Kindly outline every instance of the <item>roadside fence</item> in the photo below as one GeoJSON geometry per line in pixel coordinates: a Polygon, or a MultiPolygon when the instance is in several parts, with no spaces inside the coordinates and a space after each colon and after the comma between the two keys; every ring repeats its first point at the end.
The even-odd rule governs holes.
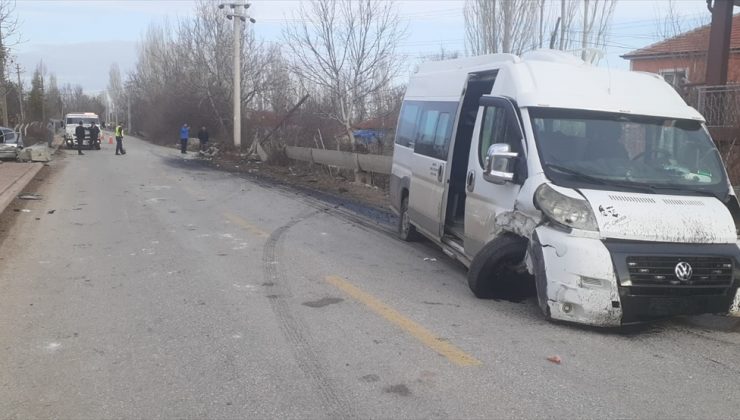
{"type": "Polygon", "coordinates": [[[392,156],[368,154],[361,154],[341,151],[311,148],[292,146],[287,146],[285,151],[288,158],[295,160],[330,166],[364,172],[368,172],[380,174],[391,174],[392,156]]]}

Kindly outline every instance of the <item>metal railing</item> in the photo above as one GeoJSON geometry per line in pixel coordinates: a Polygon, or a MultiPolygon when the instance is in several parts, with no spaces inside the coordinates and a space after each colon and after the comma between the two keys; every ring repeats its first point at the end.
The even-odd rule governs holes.
{"type": "Polygon", "coordinates": [[[734,84],[732,85],[710,86],[700,86],[696,87],[696,105],[697,109],[705,118],[709,127],[736,127],[740,126],[740,84],[734,84]]]}

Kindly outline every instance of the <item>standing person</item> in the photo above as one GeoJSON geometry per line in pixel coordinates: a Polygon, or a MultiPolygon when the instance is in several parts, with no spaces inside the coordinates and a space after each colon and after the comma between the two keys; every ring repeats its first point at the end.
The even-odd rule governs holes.
{"type": "Polygon", "coordinates": [[[90,130],[90,145],[91,151],[93,148],[97,148],[100,132],[100,128],[96,125],[94,121],[93,121],[89,130],[90,130]]]}
{"type": "Polygon", "coordinates": [[[84,155],[84,153],[82,153],[82,146],[85,136],[85,129],[83,125],[83,121],[80,120],[77,127],[75,129],[75,136],[77,141],[77,145],[78,155],[84,155]]]}
{"type": "Polygon", "coordinates": [[[206,127],[204,126],[203,125],[198,133],[198,138],[200,142],[200,149],[201,151],[205,151],[207,147],[207,144],[209,140],[209,134],[206,127]]]}
{"type": "Polygon", "coordinates": [[[118,155],[124,155],[125,153],[122,144],[124,132],[123,125],[122,123],[118,123],[115,128],[116,148],[115,154],[118,155]]]}
{"type": "Polygon", "coordinates": [[[49,148],[53,147],[52,146],[53,141],[55,132],[55,125],[53,121],[51,120],[50,119],[47,125],[47,143],[49,148]]]}
{"type": "Polygon", "coordinates": [[[183,124],[183,125],[180,130],[181,154],[186,154],[189,135],[189,128],[187,124],[183,124]]]}

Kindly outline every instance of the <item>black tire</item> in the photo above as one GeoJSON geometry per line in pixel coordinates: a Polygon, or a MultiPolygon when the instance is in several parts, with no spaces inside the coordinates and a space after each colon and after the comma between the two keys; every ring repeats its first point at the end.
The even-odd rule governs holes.
{"type": "Polygon", "coordinates": [[[401,206],[398,224],[398,234],[401,239],[408,242],[412,242],[419,239],[419,235],[415,228],[411,223],[408,214],[408,194],[402,199],[401,206]]]}
{"type": "Polygon", "coordinates": [[[475,296],[481,299],[497,298],[514,301],[521,301],[530,296],[535,294],[533,278],[527,273],[520,272],[521,263],[525,256],[528,243],[527,239],[511,234],[504,234],[485,245],[473,260],[468,273],[468,285],[475,296]]]}

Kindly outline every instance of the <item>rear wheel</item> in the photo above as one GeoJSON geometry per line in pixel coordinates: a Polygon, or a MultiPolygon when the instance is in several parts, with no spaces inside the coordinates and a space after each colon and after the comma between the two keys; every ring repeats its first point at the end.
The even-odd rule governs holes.
{"type": "Polygon", "coordinates": [[[398,227],[399,236],[403,241],[411,242],[419,239],[419,236],[414,226],[411,224],[409,215],[408,214],[408,196],[405,196],[402,200],[399,218],[398,227]]]}

